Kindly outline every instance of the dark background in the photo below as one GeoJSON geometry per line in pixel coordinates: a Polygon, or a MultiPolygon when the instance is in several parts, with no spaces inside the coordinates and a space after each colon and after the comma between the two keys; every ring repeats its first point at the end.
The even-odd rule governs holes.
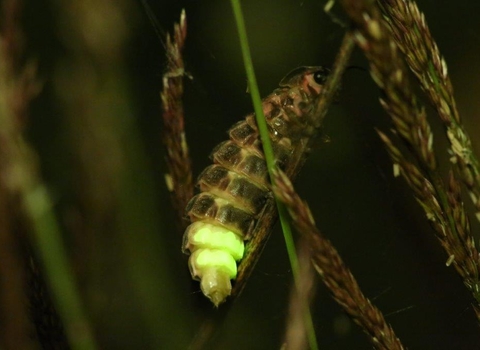
{"type": "MultiPolygon", "coordinates": [[[[365,70],[351,69],[345,75],[338,104],[333,105],[325,121],[321,137],[296,182],[296,189],[309,204],[319,228],[334,244],[354,274],[365,294],[381,309],[401,340],[409,349],[477,349],[480,343],[480,334],[471,305],[472,299],[453,268],[444,267],[447,257],[441,248],[422,211],[403,180],[393,178],[391,163],[373,128],[385,130],[390,127],[388,117],[378,103],[379,91],[365,70]]],[[[228,1],[147,1],[158,20],[161,32],[170,31],[182,8],[187,9],[188,35],[185,57],[186,69],[194,78],[185,82],[186,129],[195,175],[210,163],[208,156],[214,146],[226,138],[226,132],[230,126],[252,110],[233,15],[228,1]]],[[[155,315],[160,325],[160,337],[168,349],[184,349],[195,332],[205,308],[193,303],[186,261],[180,250],[181,235],[176,233],[168,195],[163,183],[164,164],[160,136],[162,129],[158,97],[164,66],[164,48],[138,0],[132,7],[131,22],[134,32],[125,52],[133,102],[154,177],[162,230],[159,234],[162,246],[167,252],[161,259],[171,272],[167,285],[174,285],[176,299],[159,301],[174,307],[179,317],[160,313],[155,315]]],[[[332,65],[344,31],[323,12],[324,1],[276,0],[242,0],[257,78],[262,96],[269,94],[285,74],[299,65],[332,65]]],[[[291,273],[281,232],[276,228],[245,290],[226,319],[215,349],[279,349],[283,335],[291,280],[291,273]]],[[[480,6],[476,1],[424,1],[418,2],[449,68],[459,110],[476,150],[480,152],[478,119],[480,82],[480,40],[478,18],[480,6]]],[[[51,117],[55,107],[48,98],[48,79],[63,51],[55,23],[55,11],[48,5],[30,1],[26,6],[28,50],[40,60],[40,76],[47,80],[47,89],[34,106],[31,125],[32,138],[40,154],[46,180],[60,199],[68,195],[68,187],[62,180],[61,144],[59,116],[51,117]]],[[[100,342],[105,349],[149,348],[146,330],[137,312],[142,306],[124,285],[129,283],[119,278],[114,284],[121,290],[116,296],[122,301],[94,320],[100,342]]],[[[320,349],[371,349],[368,340],[331,299],[326,289],[320,284],[312,312],[320,349]]],[[[430,118],[435,134],[435,145],[443,170],[448,169],[445,136],[433,111],[430,118]]],[[[366,69],[369,65],[357,49],[350,64],[366,69]]],[[[472,227],[478,238],[479,225],[471,215],[472,227]]],[[[337,6],[332,11],[344,20],[341,9],[337,6]]]]}

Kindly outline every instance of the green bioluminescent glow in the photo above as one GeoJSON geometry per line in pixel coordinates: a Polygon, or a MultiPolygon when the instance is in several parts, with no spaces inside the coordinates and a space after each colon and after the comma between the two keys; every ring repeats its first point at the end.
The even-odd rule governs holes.
{"type": "Polygon", "coordinates": [[[215,249],[227,252],[237,261],[243,258],[244,252],[244,243],[241,237],[229,230],[223,227],[201,222],[197,222],[199,224],[192,228],[192,235],[189,239],[189,243],[199,248],[215,249]]]}
{"type": "Polygon", "coordinates": [[[202,249],[196,258],[196,265],[202,270],[206,270],[211,267],[221,270],[228,274],[230,279],[235,279],[237,274],[237,265],[231,254],[227,252],[221,250],[215,249],[202,249]]]}

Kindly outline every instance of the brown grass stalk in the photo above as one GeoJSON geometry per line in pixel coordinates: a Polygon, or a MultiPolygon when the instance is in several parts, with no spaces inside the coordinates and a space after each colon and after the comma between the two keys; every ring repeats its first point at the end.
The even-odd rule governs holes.
{"type": "MultiPolygon", "coordinates": [[[[238,268],[237,278],[233,287],[231,297],[229,300],[234,301],[242,292],[269,238],[274,225],[277,221],[278,215],[274,200],[269,199],[265,209],[263,220],[257,224],[256,233],[246,247],[245,255],[238,268]]],[[[317,127],[320,127],[323,120],[338,90],[341,78],[347,66],[355,45],[351,32],[347,32],[343,39],[330,74],[325,84],[322,95],[318,101],[315,113],[316,113],[317,127]]],[[[207,319],[197,333],[196,337],[190,345],[191,349],[199,349],[204,348],[215,335],[233,303],[228,302],[220,308],[220,313],[214,317],[207,319]]],[[[300,152],[304,155],[297,160],[297,163],[293,164],[289,170],[289,174],[293,179],[297,175],[306,159],[306,152],[300,152]]],[[[310,145],[305,144],[304,146],[306,150],[310,145]]]]}
{"type": "Polygon", "coordinates": [[[317,127],[320,127],[328,111],[328,108],[335,99],[338,93],[341,84],[341,80],[349,62],[352,53],[355,47],[355,43],[352,31],[347,31],[344,35],[330,74],[328,77],[324,87],[323,87],[321,96],[318,101],[316,108],[316,113],[317,127]]]}
{"type": "Polygon", "coordinates": [[[63,330],[55,331],[52,322],[58,321],[58,317],[45,287],[44,279],[29,268],[36,264],[29,248],[33,242],[29,240],[26,230],[31,220],[30,213],[26,210],[24,200],[32,184],[38,181],[38,170],[35,155],[24,138],[25,127],[28,123],[28,110],[31,100],[37,96],[41,88],[36,76],[36,63],[30,60],[24,63],[24,36],[20,21],[24,4],[21,0],[7,0],[2,3],[1,14],[2,30],[0,34],[0,190],[0,327],[0,346],[10,349],[36,349],[39,344],[46,347],[53,342],[51,335],[56,334],[56,344],[61,347],[67,346],[63,330]],[[44,311],[46,307],[51,312],[47,315],[44,311]]]}
{"type": "Polygon", "coordinates": [[[403,346],[391,327],[385,320],[383,315],[364,295],[355,279],[330,241],[323,236],[315,225],[313,217],[307,204],[301,200],[287,176],[281,172],[276,172],[274,191],[276,196],[286,205],[296,229],[301,234],[306,237],[309,243],[312,257],[312,262],[323,282],[331,292],[334,299],[352,319],[369,337],[375,348],[380,349],[403,349],[403,346]]]}
{"type": "Polygon", "coordinates": [[[183,10],[180,17],[180,22],[174,25],[174,30],[173,39],[168,33],[166,43],[167,69],[163,76],[163,90],[160,95],[162,103],[164,128],[163,135],[163,142],[166,148],[166,160],[168,168],[168,172],[165,176],[167,187],[171,194],[171,199],[174,209],[178,214],[181,231],[182,235],[187,223],[184,219],[184,210],[188,202],[193,196],[193,185],[191,165],[191,161],[189,157],[188,147],[185,136],[184,124],[184,115],[182,99],[183,93],[183,78],[185,74],[182,53],[187,33],[187,24],[185,11],[183,10]]]}
{"type": "Polygon", "coordinates": [[[442,56],[436,43],[432,36],[424,16],[415,2],[408,0],[379,0],[378,2],[395,40],[396,44],[403,53],[407,64],[418,80],[422,89],[426,94],[430,102],[436,110],[445,127],[445,131],[450,144],[449,152],[451,156],[451,160],[456,166],[461,179],[467,188],[476,210],[476,217],[480,221],[480,166],[472,148],[471,140],[461,122],[461,118],[457,109],[452,85],[445,60],[442,56]]]}
{"type": "MultiPolygon", "coordinates": [[[[232,297],[235,298],[241,293],[252,271],[262,252],[273,226],[277,219],[277,212],[273,200],[270,200],[266,207],[265,219],[260,222],[256,230],[256,234],[248,244],[246,254],[239,267],[236,281],[232,291],[232,297]]],[[[339,88],[341,78],[347,66],[355,45],[351,33],[347,32],[343,39],[330,74],[326,81],[324,89],[316,108],[316,112],[317,127],[320,127],[323,120],[339,88]]],[[[288,175],[293,179],[297,176],[306,159],[306,150],[311,145],[304,145],[305,149],[302,153],[304,156],[300,157],[295,164],[291,165],[291,169],[287,169],[288,175]]]]}
{"type": "Polygon", "coordinates": [[[434,229],[441,244],[448,255],[447,266],[453,265],[474,297],[478,301],[480,297],[478,290],[478,254],[473,237],[470,230],[470,226],[461,197],[460,186],[452,171],[450,171],[444,195],[447,206],[443,205],[438,196],[438,192],[434,185],[430,182],[416,165],[408,161],[385,133],[378,132],[400,174],[404,177],[414,193],[416,199],[424,210],[429,221],[434,229]]]}
{"type": "Polygon", "coordinates": [[[357,43],[364,52],[370,62],[370,69],[372,77],[377,85],[383,90],[384,96],[381,100],[382,106],[390,115],[399,134],[421,162],[422,166],[429,170],[435,170],[437,165],[432,148],[433,137],[426,116],[426,112],[413,93],[406,69],[399,52],[383,22],[378,8],[374,6],[372,1],[357,1],[345,0],[341,2],[356,26],[354,34],[357,43]]]}
{"type": "Polygon", "coordinates": [[[311,252],[307,237],[302,236],[296,245],[299,265],[299,272],[297,281],[292,287],[290,291],[290,299],[288,303],[288,314],[286,318],[286,329],[282,349],[295,349],[299,350],[304,349],[308,349],[308,332],[307,321],[305,315],[305,308],[309,307],[315,296],[317,283],[315,276],[315,271],[311,263],[311,252]]]}
{"type": "Polygon", "coordinates": [[[409,162],[385,134],[380,133],[380,137],[385,144],[395,165],[399,167],[401,172],[414,192],[416,198],[422,206],[448,256],[447,266],[453,265],[462,278],[464,283],[475,299],[478,307],[480,303],[479,282],[480,270],[477,251],[470,231],[467,217],[460,197],[455,178],[451,175],[447,186],[440,176],[433,147],[433,135],[427,121],[425,109],[420,104],[413,93],[406,68],[391,34],[383,20],[379,8],[371,1],[361,1],[343,0],[342,4],[355,25],[355,39],[369,60],[372,77],[385,94],[380,103],[391,117],[397,133],[414,155],[418,165],[409,162]]]}

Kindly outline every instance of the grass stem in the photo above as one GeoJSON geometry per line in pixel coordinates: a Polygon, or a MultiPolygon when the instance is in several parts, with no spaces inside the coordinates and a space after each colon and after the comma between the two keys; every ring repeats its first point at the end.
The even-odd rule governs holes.
{"type": "MultiPolygon", "coordinates": [[[[262,107],[262,102],[258,88],[248,42],[247,34],[240,2],[237,0],[231,0],[233,10],[237,26],[245,69],[247,76],[249,89],[254,107],[255,113],[269,174],[271,180],[273,180],[273,173],[275,169],[275,159],[267,126],[262,107]]],[[[299,265],[294,242],[290,225],[288,221],[285,208],[281,202],[276,200],[277,207],[289,258],[295,282],[298,288],[299,270],[299,265]]],[[[318,347],[311,316],[309,309],[305,306],[305,315],[309,342],[311,349],[318,349],[318,347]]]]}

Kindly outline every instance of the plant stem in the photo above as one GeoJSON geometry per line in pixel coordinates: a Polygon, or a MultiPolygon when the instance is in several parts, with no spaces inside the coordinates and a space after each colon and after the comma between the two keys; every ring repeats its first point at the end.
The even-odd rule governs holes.
{"type": "Polygon", "coordinates": [[[33,231],[37,249],[43,263],[45,270],[57,307],[65,326],[67,335],[72,349],[85,350],[97,349],[86,315],[83,309],[81,299],[76,287],[73,273],[62,241],[59,227],[52,209],[52,203],[45,187],[40,184],[33,188],[24,190],[23,193],[25,210],[32,222],[33,231]]]}
{"type": "MultiPolygon", "coordinates": [[[[262,103],[256,79],[250,52],[246,30],[243,15],[239,0],[231,0],[233,10],[237,26],[245,69],[247,76],[249,89],[254,107],[255,113],[269,174],[271,181],[273,180],[273,173],[275,169],[275,159],[267,126],[262,107],[262,103]]],[[[288,221],[285,208],[281,202],[276,199],[276,203],[282,228],[295,283],[298,289],[299,269],[299,265],[290,225],[288,221]]],[[[309,342],[311,349],[318,349],[318,347],[310,311],[307,306],[305,308],[305,316],[309,342]]]]}

